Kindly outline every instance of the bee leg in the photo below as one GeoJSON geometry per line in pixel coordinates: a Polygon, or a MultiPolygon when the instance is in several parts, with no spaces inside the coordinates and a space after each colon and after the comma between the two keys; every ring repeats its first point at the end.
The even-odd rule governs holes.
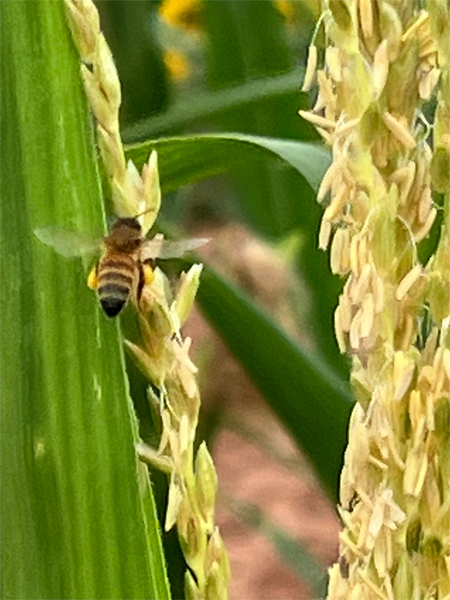
{"type": "Polygon", "coordinates": [[[153,282],[154,278],[154,272],[152,268],[149,264],[140,262],[138,264],[138,269],[139,275],[137,291],[137,298],[138,306],[140,303],[143,289],[145,285],[149,285],[153,282]]]}
{"type": "Polygon", "coordinates": [[[96,290],[98,286],[97,274],[98,270],[98,264],[96,264],[96,266],[90,271],[87,282],[88,287],[93,290],[96,290]]]}

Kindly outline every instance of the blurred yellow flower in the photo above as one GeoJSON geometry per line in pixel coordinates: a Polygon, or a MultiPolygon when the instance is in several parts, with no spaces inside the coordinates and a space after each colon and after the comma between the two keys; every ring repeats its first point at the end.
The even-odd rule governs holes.
{"type": "Polygon", "coordinates": [[[290,22],[294,19],[295,15],[295,8],[294,3],[290,0],[274,0],[274,5],[287,21],[290,22]]]}
{"type": "Polygon", "coordinates": [[[273,0],[273,3],[277,9],[285,19],[288,24],[293,24],[301,21],[305,13],[310,12],[315,19],[318,19],[321,13],[321,9],[320,0],[273,0]]]}
{"type": "Polygon", "coordinates": [[[174,48],[172,48],[167,50],[164,54],[164,63],[172,79],[176,81],[183,81],[188,78],[191,72],[191,67],[185,55],[180,51],[174,48]]]}
{"type": "Polygon", "coordinates": [[[159,9],[159,13],[161,17],[167,24],[178,27],[191,32],[198,32],[201,28],[201,0],[163,0],[163,1],[159,9]]]}

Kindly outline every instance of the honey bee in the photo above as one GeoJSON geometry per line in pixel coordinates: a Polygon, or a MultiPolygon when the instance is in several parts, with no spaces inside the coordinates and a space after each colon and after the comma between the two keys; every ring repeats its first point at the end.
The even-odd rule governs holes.
{"type": "Polygon", "coordinates": [[[152,282],[154,277],[152,264],[156,258],[165,259],[180,257],[186,252],[199,247],[210,240],[198,238],[176,241],[164,240],[160,234],[149,240],[143,236],[142,229],[137,217],[120,218],[115,221],[106,237],[98,239],[54,227],[48,227],[35,230],[36,236],[45,244],[50,246],[62,256],[71,257],[87,254],[102,250],[100,258],[88,277],[88,286],[96,291],[103,310],[108,317],[114,317],[119,314],[134,291],[139,304],[144,286],[152,282]]]}

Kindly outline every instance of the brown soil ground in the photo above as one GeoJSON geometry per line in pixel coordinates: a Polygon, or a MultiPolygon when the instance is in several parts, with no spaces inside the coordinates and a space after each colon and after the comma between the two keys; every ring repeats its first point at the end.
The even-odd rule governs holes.
{"type": "MultiPolygon", "coordinates": [[[[194,356],[200,369],[203,404],[206,417],[213,414],[219,423],[215,440],[209,443],[217,470],[219,481],[219,497],[217,513],[217,522],[229,553],[231,568],[230,600],[300,600],[313,598],[311,590],[281,559],[269,540],[237,517],[227,506],[230,498],[258,506],[274,525],[282,529],[305,546],[324,567],[330,566],[337,558],[339,524],[335,510],[318,485],[306,461],[288,434],[218,338],[198,313],[188,323],[185,334],[194,337],[194,356]],[[208,350],[205,359],[205,346],[208,350]]],[[[214,248],[207,259],[248,289],[288,327],[294,322],[284,303],[290,275],[274,253],[253,240],[242,228],[234,226],[228,230],[206,234],[214,238],[214,248]],[[236,253],[221,252],[222,248],[239,248],[236,253]],[[267,273],[272,274],[267,285],[267,273]]]]}
{"type": "MultiPolygon", "coordinates": [[[[333,508],[321,492],[316,483],[300,472],[296,474],[267,457],[263,451],[232,433],[225,431],[220,436],[213,452],[221,488],[239,499],[258,505],[268,517],[306,547],[324,567],[329,566],[337,559],[337,543],[339,527],[333,508]]],[[[268,539],[240,521],[219,502],[217,520],[229,553],[231,569],[230,599],[235,600],[265,600],[311,599],[313,595],[305,583],[284,564],[268,539]]],[[[275,423],[263,415],[263,410],[260,416],[264,425],[273,433],[275,423]]]]}

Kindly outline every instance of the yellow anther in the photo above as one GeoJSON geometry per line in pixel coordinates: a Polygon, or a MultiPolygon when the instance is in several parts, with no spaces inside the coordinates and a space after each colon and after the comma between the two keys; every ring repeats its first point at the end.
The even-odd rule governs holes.
{"type": "Polygon", "coordinates": [[[154,272],[152,268],[149,264],[144,264],[143,267],[144,277],[145,281],[145,285],[149,285],[154,281],[155,275],[154,277],[154,272]]]}
{"type": "Polygon", "coordinates": [[[95,290],[96,290],[98,286],[97,273],[97,269],[95,266],[90,272],[87,280],[87,284],[90,289],[95,290]]]}

